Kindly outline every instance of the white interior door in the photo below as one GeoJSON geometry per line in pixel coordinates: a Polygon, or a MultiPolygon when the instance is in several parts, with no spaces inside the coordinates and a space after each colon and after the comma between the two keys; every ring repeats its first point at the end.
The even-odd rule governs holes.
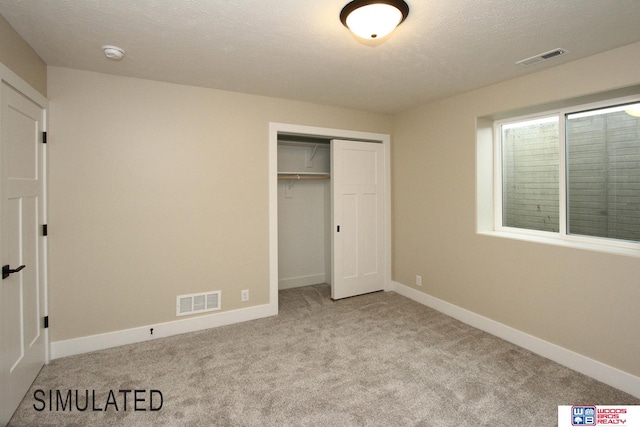
{"type": "Polygon", "coordinates": [[[384,164],[384,144],[341,140],[331,140],[331,172],[333,211],[332,217],[333,255],[332,299],[338,299],[383,290],[385,273],[384,218],[384,164]]]}
{"type": "Polygon", "coordinates": [[[42,234],[44,166],[42,137],[44,110],[8,85],[2,83],[0,98],[1,111],[0,118],[0,222],[1,260],[3,268],[3,278],[0,284],[0,426],[7,423],[44,363],[46,356],[45,335],[43,327],[44,297],[44,259],[42,234]]]}

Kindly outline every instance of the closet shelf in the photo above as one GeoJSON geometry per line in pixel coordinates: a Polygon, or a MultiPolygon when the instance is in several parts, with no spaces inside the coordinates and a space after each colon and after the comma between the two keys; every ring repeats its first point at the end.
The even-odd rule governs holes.
{"type": "Polygon", "coordinates": [[[282,172],[278,174],[278,179],[290,180],[319,179],[330,179],[330,173],[296,173],[282,172]]]}

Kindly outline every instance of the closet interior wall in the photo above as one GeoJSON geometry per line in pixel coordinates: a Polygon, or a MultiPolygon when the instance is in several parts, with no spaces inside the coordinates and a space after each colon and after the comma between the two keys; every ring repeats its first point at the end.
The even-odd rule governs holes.
{"type": "Polygon", "coordinates": [[[330,174],[330,141],[321,140],[317,142],[293,141],[288,138],[278,143],[278,289],[285,289],[323,283],[331,283],[331,197],[330,174]]]}

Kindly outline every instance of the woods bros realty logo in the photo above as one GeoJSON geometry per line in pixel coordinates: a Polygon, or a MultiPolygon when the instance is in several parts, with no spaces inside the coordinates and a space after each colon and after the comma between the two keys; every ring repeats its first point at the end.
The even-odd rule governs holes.
{"type": "Polygon", "coordinates": [[[563,405],[558,407],[558,427],[571,426],[588,426],[611,425],[616,425],[640,427],[640,406],[634,405],[625,406],[575,405],[573,406],[563,405]]]}

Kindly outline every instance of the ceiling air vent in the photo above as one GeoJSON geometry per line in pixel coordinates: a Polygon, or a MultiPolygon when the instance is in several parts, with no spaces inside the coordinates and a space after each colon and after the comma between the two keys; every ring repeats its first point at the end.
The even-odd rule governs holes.
{"type": "Polygon", "coordinates": [[[529,58],[518,61],[516,64],[524,66],[528,66],[550,59],[569,53],[564,49],[558,48],[529,58]]]}
{"type": "Polygon", "coordinates": [[[177,296],[176,303],[176,316],[180,316],[205,312],[219,310],[220,308],[220,302],[221,290],[212,292],[184,295],[177,296]]]}

